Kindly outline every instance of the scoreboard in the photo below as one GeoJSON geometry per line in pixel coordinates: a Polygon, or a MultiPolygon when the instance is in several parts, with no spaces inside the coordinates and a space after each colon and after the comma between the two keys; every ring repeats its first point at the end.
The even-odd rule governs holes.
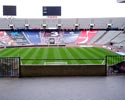
{"type": "Polygon", "coordinates": [[[61,16],[61,6],[43,6],[43,16],[61,16]]]}
{"type": "Polygon", "coordinates": [[[16,6],[14,6],[4,5],[3,8],[3,16],[16,16],[16,6]]]}

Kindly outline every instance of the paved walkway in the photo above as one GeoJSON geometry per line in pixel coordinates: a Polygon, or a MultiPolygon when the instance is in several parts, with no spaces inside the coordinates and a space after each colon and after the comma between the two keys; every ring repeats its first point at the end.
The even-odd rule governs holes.
{"type": "Polygon", "coordinates": [[[122,76],[117,76],[99,77],[50,77],[32,78],[19,78],[21,79],[15,78],[0,78],[0,100],[125,100],[125,76],[120,75],[122,76]]]}

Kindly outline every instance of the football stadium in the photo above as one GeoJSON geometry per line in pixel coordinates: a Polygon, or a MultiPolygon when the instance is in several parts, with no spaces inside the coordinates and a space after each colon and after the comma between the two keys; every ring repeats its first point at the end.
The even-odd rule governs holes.
{"type": "Polygon", "coordinates": [[[125,98],[123,94],[123,85],[125,76],[125,14],[123,13],[125,8],[125,0],[83,0],[85,1],[79,0],[70,1],[58,0],[34,0],[30,2],[27,0],[0,0],[0,67],[0,93],[1,91],[0,98],[2,100],[43,100],[58,100],[101,100],[124,100],[125,98]],[[99,91],[101,93],[102,91],[105,93],[98,95],[99,91]],[[114,91],[120,92],[117,95],[116,92],[110,93],[114,91]],[[7,90],[3,90],[5,86],[7,90]],[[87,89],[92,87],[94,89],[87,89]],[[8,85],[10,83],[12,87],[8,85]],[[81,83],[84,85],[83,87],[81,83]],[[88,84],[92,83],[92,85],[88,84]]]}

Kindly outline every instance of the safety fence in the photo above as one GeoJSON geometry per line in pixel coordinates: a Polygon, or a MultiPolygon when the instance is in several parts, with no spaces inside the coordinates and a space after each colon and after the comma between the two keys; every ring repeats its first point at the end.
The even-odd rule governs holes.
{"type": "Polygon", "coordinates": [[[125,65],[125,56],[116,55],[110,56],[111,55],[107,56],[103,59],[20,59],[20,57],[0,57],[0,77],[21,77],[21,72],[23,76],[25,72],[29,71],[28,72],[28,73],[31,72],[31,74],[35,75],[33,71],[36,71],[36,73],[41,70],[42,71],[38,74],[43,73],[44,76],[45,71],[48,76],[50,71],[50,75],[54,75],[58,68],[59,73],[64,73],[62,74],[68,75],[68,73],[71,73],[71,75],[75,75],[79,73],[80,69],[82,69],[81,75],[92,75],[94,71],[95,73],[94,75],[98,74],[99,75],[107,75],[105,73],[109,72],[111,67],[114,71],[118,71],[117,72],[122,70],[124,73],[125,65]],[[69,67],[70,70],[67,71],[67,67],[69,67]],[[98,67],[96,66],[100,66],[103,68],[98,67]],[[33,69],[37,69],[38,70],[33,70],[33,69]],[[51,73],[52,71],[53,73],[53,74],[51,73]],[[99,73],[97,72],[101,72],[101,73],[99,73]],[[123,70],[122,68],[123,66],[123,70]],[[40,67],[40,70],[39,69],[40,67]],[[73,72],[70,72],[71,71],[73,72]]]}
{"type": "Polygon", "coordinates": [[[32,64],[33,66],[33,64],[38,65],[65,65],[78,64],[76,65],[80,64],[78,65],[85,64],[105,64],[105,59],[21,59],[21,64],[24,65],[28,65],[32,64]]]}
{"type": "Polygon", "coordinates": [[[113,74],[116,73],[114,74],[119,73],[125,73],[125,56],[117,55],[110,55],[112,56],[108,55],[110,56],[106,56],[105,62],[107,69],[107,73],[109,74],[113,74]]]}
{"type": "Polygon", "coordinates": [[[0,57],[0,77],[19,77],[20,71],[20,58],[18,57],[0,57]]]}

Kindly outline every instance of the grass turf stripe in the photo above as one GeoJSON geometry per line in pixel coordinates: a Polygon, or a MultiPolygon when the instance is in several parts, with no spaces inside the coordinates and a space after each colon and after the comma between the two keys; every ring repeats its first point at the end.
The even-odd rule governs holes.
{"type": "MultiPolygon", "coordinates": [[[[82,58],[80,59],[84,59],[82,55],[82,51],[81,53],[78,48],[71,48],[73,52],[74,50],[75,55],[78,55],[76,56],[78,59],[82,58]]],[[[86,62],[88,60],[79,60],[79,63],[82,64],[86,64],[86,62]]],[[[91,61],[88,61],[87,63],[91,63],[91,61]]]]}
{"type": "MultiPolygon", "coordinates": [[[[95,47],[91,48],[63,48],[55,47],[51,48],[53,47],[49,48],[51,47],[47,48],[37,48],[33,47],[35,48],[10,48],[2,49],[4,50],[0,51],[0,55],[1,57],[6,56],[4,57],[12,56],[10,57],[15,56],[20,56],[22,58],[32,59],[33,58],[47,59],[60,58],[69,59],[84,58],[88,59],[91,58],[89,59],[96,58],[102,58],[106,56],[107,55],[115,55],[117,54],[113,52],[102,48],[93,48],[95,47]],[[36,52],[36,53],[33,52],[37,51],[36,52]]],[[[89,61],[86,60],[85,63],[87,64],[94,63],[96,62],[91,61],[87,60],[89,61]]],[[[81,62],[67,61],[72,64],[72,63],[75,64],[73,63],[77,64],[75,63],[79,64],[81,62]]],[[[40,63],[40,61],[37,62],[40,63]]]]}
{"type": "MultiPolygon", "coordinates": [[[[75,59],[75,55],[74,55],[73,51],[70,51],[70,48],[66,48],[64,49],[63,49],[65,53],[68,57],[70,59],[75,59]]],[[[78,64],[79,62],[75,60],[71,60],[73,61],[70,60],[71,65],[72,64],[78,64]]],[[[69,62],[69,61],[68,60],[68,62],[69,62]]]]}

